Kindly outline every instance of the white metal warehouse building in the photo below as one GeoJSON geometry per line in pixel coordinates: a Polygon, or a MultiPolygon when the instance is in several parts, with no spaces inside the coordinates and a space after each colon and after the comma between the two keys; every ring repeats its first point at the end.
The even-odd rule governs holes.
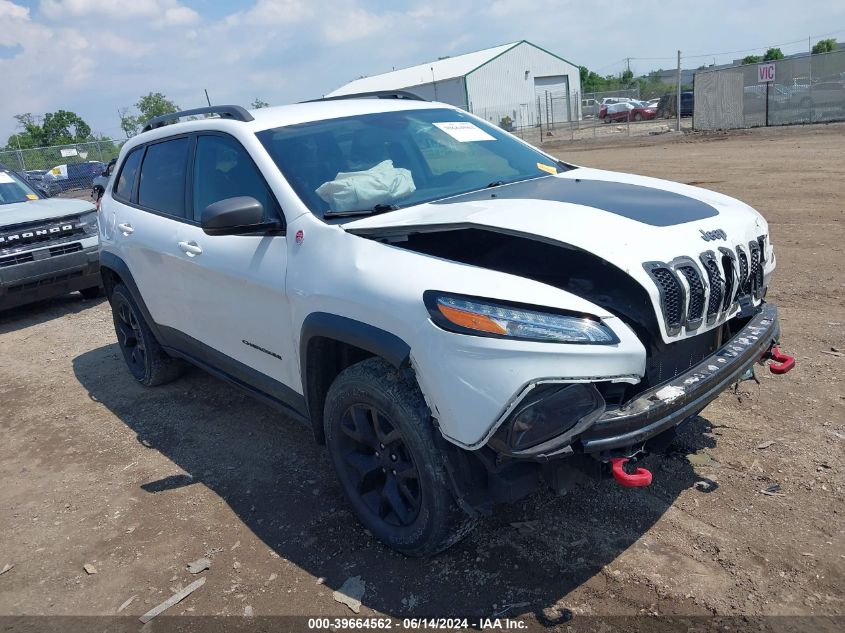
{"type": "Polygon", "coordinates": [[[335,96],[378,91],[405,90],[426,99],[448,103],[465,109],[497,125],[507,116],[515,127],[535,126],[539,120],[561,122],[580,119],[580,74],[577,66],[556,55],[522,39],[517,42],[385,73],[354,80],[325,96],[335,96]]]}

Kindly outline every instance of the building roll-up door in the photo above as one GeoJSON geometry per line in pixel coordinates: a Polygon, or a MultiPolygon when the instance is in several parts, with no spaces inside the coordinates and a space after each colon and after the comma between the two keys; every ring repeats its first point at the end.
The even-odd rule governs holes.
{"type": "Polygon", "coordinates": [[[543,123],[557,123],[570,121],[572,117],[572,110],[569,97],[569,85],[568,76],[563,75],[542,77],[535,77],[534,82],[536,105],[538,116],[543,123]]]}

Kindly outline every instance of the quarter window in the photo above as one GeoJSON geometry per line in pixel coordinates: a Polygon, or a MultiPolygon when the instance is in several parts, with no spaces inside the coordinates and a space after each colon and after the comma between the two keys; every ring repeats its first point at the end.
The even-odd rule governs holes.
{"type": "Polygon", "coordinates": [[[216,135],[198,136],[194,164],[193,189],[193,219],[199,222],[206,207],[213,203],[229,198],[241,196],[249,196],[259,201],[265,209],[265,217],[275,217],[275,204],[273,196],[259,171],[244,148],[232,138],[216,135]]]}
{"type": "Polygon", "coordinates": [[[115,194],[120,198],[127,200],[131,200],[132,195],[143,152],[143,148],[138,148],[129,153],[124,162],[114,190],[115,194]]]}
{"type": "Polygon", "coordinates": [[[186,217],[185,208],[185,181],[189,143],[189,139],[184,137],[158,143],[148,146],[141,170],[138,198],[138,204],[162,213],[179,217],[186,217]]]}

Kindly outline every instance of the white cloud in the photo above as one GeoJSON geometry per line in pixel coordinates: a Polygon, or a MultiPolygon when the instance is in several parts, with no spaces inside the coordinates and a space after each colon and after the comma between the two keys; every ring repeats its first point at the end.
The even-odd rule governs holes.
{"type": "MultiPolygon", "coordinates": [[[[185,109],[206,104],[203,89],[207,88],[213,103],[249,103],[256,97],[278,104],[319,96],[355,78],[522,39],[529,40],[565,58],[604,74],[621,71],[623,57],[668,58],[631,63],[637,72],[672,67],[677,47],[689,52],[739,49],[759,44],[785,42],[832,30],[830,24],[845,23],[845,4],[819,0],[805,0],[799,11],[792,0],[768,0],[766,13],[758,11],[759,0],[714,0],[685,7],[681,17],[655,0],[616,6],[613,11],[597,12],[592,4],[571,0],[535,0],[529,4],[505,0],[431,0],[403,3],[344,0],[229,0],[190,1],[186,0],[43,0],[31,11],[18,0],[0,0],[0,46],[10,50],[0,60],[4,89],[0,105],[0,147],[16,124],[12,115],[24,112],[41,113],[63,109],[75,110],[99,132],[120,135],[117,108],[133,105],[143,93],[161,91],[185,109]],[[211,17],[203,7],[231,6],[229,16],[211,17]]],[[[801,45],[783,50],[788,53],[806,47],[801,45]]],[[[692,66],[712,60],[695,59],[692,66]]]]}
{"type": "Polygon", "coordinates": [[[7,20],[12,21],[27,20],[29,16],[29,10],[25,7],[13,3],[8,0],[0,0],[0,20],[3,24],[7,20]]]}
{"type": "Polygon", "coordinates": [[[322,31],[327,41],[333,44],[344,43],[367,38],[378,32],[388,29],[392,20],[390,16],[378,16],[359,8],[352,8],[351,10],[326,14],[327,21],[324,25],[322,31]]]}
{"type": "Polygon", "coordinates": [[[80,18],[84,17],[103,20],[129,20],[150,19],[155,26],[178,26],[199,21],[200,17],[194,10],[181,4],[176,0],[41,0],[39,14],[50,20],[65,20],[69,18],[80,18]]]}
{"type": "MultiPolygon", "coordinates": [[[[313,4],[302,0],[258,0],[250,9],[233,13],[226,18],[226,22],[231,26],[243,24],[258,26],[274,26],[295,24],[314,16],[313,4]]],[[[324,6],[323,10],[329,8],[324,6]]]]}

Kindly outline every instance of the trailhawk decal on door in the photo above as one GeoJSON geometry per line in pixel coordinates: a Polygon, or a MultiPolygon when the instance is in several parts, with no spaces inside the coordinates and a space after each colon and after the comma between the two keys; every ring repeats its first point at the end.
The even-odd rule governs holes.
{"type": "Polygon", "coordinates": [[[265,348],[255,344],[245,339],[242,339],[242,343],[261,352],[262,352],[280,360],[282,360],[282,356],[265,348]]]}
{"type": "Polygon", "coordinates": [[[557,201],[581,205],[602,210],[653,226],[671,226],[718,216],[719,212],[710,205],[690,197],[669,191],[645,186],[606,181],[550,177],[539,178],[461,195],[431,203],[436,205],[462,203],[474,201],[511,199],[557,201]]]}

